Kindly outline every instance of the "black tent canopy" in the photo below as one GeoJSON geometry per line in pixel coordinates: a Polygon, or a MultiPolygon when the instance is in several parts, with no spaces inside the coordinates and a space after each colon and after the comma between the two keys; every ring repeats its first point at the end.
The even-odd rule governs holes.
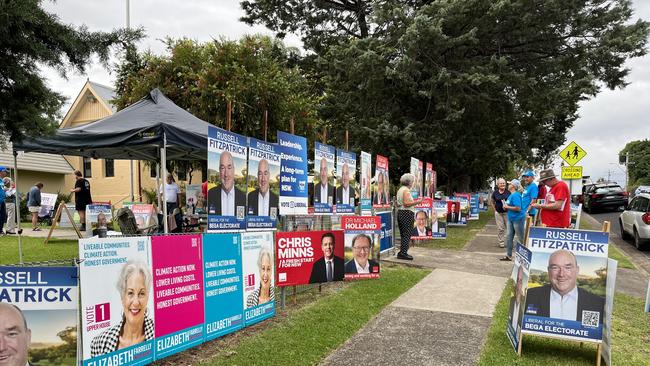
{"type": "MultiPolygon", "coordinates": [[[[28,139],[13,144],[15,168],[17,151],[36,152],[109,159],[142,160],[154,161],[161,164],[163,178],[166,174],[166,160],[207,160],[207,147],[208,123],[196,117],[174,103],[156,88],[136,103],[108,117],[81,126],[57,130],[53,136],[28,139]]],[[[162,195],[164,217],[167,217],[166,195],[162,195]]],[[[22,264],[22,246],[19,239],[20,260],[22,264]]],[[[131,196],[133,196],[133,177],[131,177],[131,196]]],[[[164,220],[165,232],[168,232],[168,222],[164,220]]]]}
{"type": "Polygon", "coordinates": [[[52,136],[29,139],[14,144],[14,149],[26,151],[99,158],[160,161],[163,157],[160,150],[166,147],[166,160],[207,160],[207,137],[209,124],[191,114],[168,99],[157,87],[136,103],[110,116],[82,126],[60,129],[52,136]]]}

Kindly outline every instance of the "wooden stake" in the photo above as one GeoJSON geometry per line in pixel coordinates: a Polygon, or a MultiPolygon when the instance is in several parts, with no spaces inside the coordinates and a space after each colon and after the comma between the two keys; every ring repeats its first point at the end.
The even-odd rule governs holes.
{"type": "Polygon", "coordinates": [[[596,366],[600,366],[601,365],[602,353],[602,343],[600,344],[598,344],[597,353],[597,357],[596,366]]]}
{"type": "Polygon", "coordinates": [[[324,125],[322,133],[322,143],[325,144],[327,143],[327,129],[324,125]]]}
{"type": "Polygon", "coordinates": [[[227,106],[226,123],[226,127],[228,131],[231,131],[231,127],[232,109],[232,102],[229,100],[228,99],[227,106]]]}
{"type": "Polygon", "coordinates": [[[264,134],[264,141],[267,141],[268,123],[268,110],[265,110],[264,113],[264,130],[263,128],[264,134]]]}
{"type": "Polygon", "coordinates": [[[349,131],[347,128],[345,131],[345,149],[348,150],[349,150],[349,131]]]}
{"type": "Polygon", "coordinates": [[[527,244],[529,235],[529,231],[530,229],[533,225],[533,218],[529,215],[527,215],[526,220],[525,226],[525,230],[524,243],[522,243],[526,248],[527,246],[527,244]]]}
{"type": "Polygon", "coordinates": [[[295,134],[295,121],[293,115],[290,119],[290,132],[291,134],[295,134]]]}

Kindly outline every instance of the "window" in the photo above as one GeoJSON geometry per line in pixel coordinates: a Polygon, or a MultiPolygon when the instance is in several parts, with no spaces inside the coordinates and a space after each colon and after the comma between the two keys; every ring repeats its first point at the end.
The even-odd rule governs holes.
{"type": "Polygon", "coordinates": [[[92,159],[88,157],[84,157],[83,160],[83,176],[86,178],[91,178],[92,176],[92,168],[91,170],[92,163],[92,159]]]}
{"type": "Polygon", "coordinates": [[[115,176],[114,167],[114,159],[105,159],[105,177],[113,177],[115,176]]]}
{"type": "Polygon", "coordinates": [[[180,180],[184,181],[187,180],[187,176],[185,167],[181,167],[179,166],[176,171],[177,179],[180,180]]]}
{"type": "Polygon", "coordinates": [[[634,208],[635,211],[642,212],[644,213],[648,211],[648,204],[649,200],[647,198],[641,197],[636,197],[638,198],[637,203],[634,208]]]}
{"type": "Polygon", "coordinates": [[[152,178],[156,178],[156,166],[158,165],[154,164],[151,164],[150,167],[150,177],[152,178]]]}

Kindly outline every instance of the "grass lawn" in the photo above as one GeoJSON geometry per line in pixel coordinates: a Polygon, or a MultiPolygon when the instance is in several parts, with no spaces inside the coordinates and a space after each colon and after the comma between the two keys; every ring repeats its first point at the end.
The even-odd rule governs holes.
{"type": "Polygon", "coordinates": [[[199,353],[194,349],[168,361],[162,361],[157,364],[173,365],[195,363],[202,359],[201,365],[312,365],[320,361],[354,334],[387,305],[427,275],[429,270],[397,266],[382,266],[381,279],[348,283],[326,296],[319,296],[312,302],[300,307],[293,306],[288,298],[288,306],[275,317],[260,324],[263,329],[243,337],[241,333],[247,329],[207,343],[200,347],[199,353]],[[236,338],[235,343],[228,339],[236,338]]]}
{"type": "MultiPolygon", "coordinates": [[[[56,260],[66,260],[78,257],[78,244],[77,240],[72,240],[50,239],[47,245],[43,244],[45,238],[22,236],[23,256],[23,262],[36,262],[56,260]]],[[[16,264],[19,262],[18,239],[15,235],[0,236],[0,265],[5,264],[16,264]]]]}
{"type": "MultiPolygon", "coordinates": [[[[495,311],[490,329],[478,363],[479,366],[514,365],[554,365],[563,366],[594,365],[596,358],[596,346],[590,343],[581,344],[574,342],[569,342],[527,335],[523,336],[523,347],[521,359],[517,356],[506,335],[506,326],[511,286],[507,286],[503,293],[495,311]]],[[[650,365],[650,349],[647,345],[650,340],[650,323],[648,315],[643,312],[644,301],[624,294],[617,293],[614,300],[612,361],[613,365],[650,365]]]]}
{"type": "MultiPolygon", "coordinates": [[[[618,266],[621,268],[636,269],[636,266],[630,261],[628,257],[616,248],[615,245],[609,245],[608,252],[609,259],[610,258],[618,261],[618,266]]],[[[588,230],[601,230],[602,228],[601,226],[592,224],[592,223],[586,220],[584,216],[581,216],[580,224],[580,228],[588,230]]]]}

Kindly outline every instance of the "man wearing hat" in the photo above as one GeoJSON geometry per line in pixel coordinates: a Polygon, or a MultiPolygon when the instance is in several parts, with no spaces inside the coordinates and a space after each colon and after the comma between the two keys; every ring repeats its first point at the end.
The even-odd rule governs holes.
{"type": "Polygon", "coordinates": [[[522,205],[529,215],[534,217],[538,210],[529,205],[536,200],[538,195],[538,185],[534,182],[535,176],[534,172],[532,170],[528,170],[522,175],[522,179],[525,187],[522,197],[523,204],[522,205]]]}
{"type": "Polygon", "coordinates": [[[549,227],[568,228],[570,225],[571,214],[570,209],[570,196],[569,189],[566,183],[557,179],[556,175],[552,169],[547,169],[540,172],[540,176],[539,181],[549,187],[549,191],[546,196],[544,204],[534,203],[530,205],[535,208],[542,209],[541,214],[541,221],[544,226],[549,227]]]}

